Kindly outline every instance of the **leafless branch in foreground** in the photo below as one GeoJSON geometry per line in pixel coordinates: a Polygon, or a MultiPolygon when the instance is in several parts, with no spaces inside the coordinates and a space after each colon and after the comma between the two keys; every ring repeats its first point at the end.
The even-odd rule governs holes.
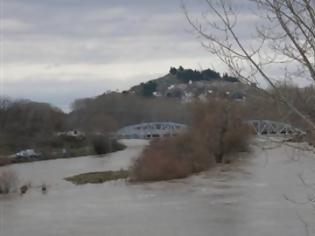
{"type": "Polygon", "coordinates": [[[247,4],[254,4],[261,17],[254,18],[253,21],[257,21],[254,31],[255,35],[252,41],[243,41],[238,27],[241,18],[231,0],[203,0],[208,9],[207,14],[203,14],[197,19],[193,19],[190,14],[183,0],[182,3],[183,10],[187,20],[202,41],[202,45],[226,65],[234,75],[246,82],[256,82],[262,79],[268,83],[271,88],[275,91],[277,99],[287,106],[291,111],[299,116],[311,129],[315,131],[315,124],[310,117],[295,106],[276,85],[278,78],[273,77],[269,70],[274,69],[282,69],[282,79],[293,78],[296,83],[302,78],[307,78],[315,84],[315,10],[314,6],[310,0],[248,0],[247,4]]]}

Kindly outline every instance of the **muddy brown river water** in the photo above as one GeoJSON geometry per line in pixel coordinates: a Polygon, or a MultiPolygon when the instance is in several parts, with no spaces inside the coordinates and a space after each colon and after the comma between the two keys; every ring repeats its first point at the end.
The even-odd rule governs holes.
{"type": "MultiPolygon", "coordinates": [[[[313,151],[302,151],[291,146],[276,143],[263,139],[257,139],[253,146],[253,152],[235,164],[220,166],[208,172],[185,179],[154,183],[136,184],[129,184],[122,181],[111,181],[103,184],[76,186],[63,180],[64,177],[84,172],[104,170],[115,170],[127,167],[130,163],[141,151],[146,142],[142,141],[128,141],[128,149],[99,158],[87,157],[13,165],[9,167],[17,172],[21,183],[30,181],[34,187],[22,197],[14,194],[6,197],[0,197],[0,236],[7,236],[195,236],[294,236],[315,235],[315,155],[313,151]],[[42,194],[38,186],[44,183],[48,186],[48,194],[42,194]]],[[[301,144],[297,147],[305,146],[301,144]]]]}

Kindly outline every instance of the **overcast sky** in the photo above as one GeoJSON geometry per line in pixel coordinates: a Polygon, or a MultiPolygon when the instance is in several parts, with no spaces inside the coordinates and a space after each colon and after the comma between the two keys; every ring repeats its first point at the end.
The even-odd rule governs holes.
{"type": "Polygon", "coordinates": [[[38,101],[50,102],[64,109],[76,98],[100,95],[107,90],[126,89],[137,83],[151,79],[168,72],[170,66],[176,66],[180,65],[197,69],[216,65],[207,52],[203,50],[194,35],[188,32],[189,28],[182,11],[179,0],[165,0],[161,1],[147,0],[1,0],[1,20],[0,24],[1,36],[1,95],[5,95],[15,98],[26,98],[38,101]]]}
{"type": "MultiPolygon", "coordinates": [[[[0,94],[15,98],[26,98],[38,101],[48,102],[67,110],[73,99],[98,95],[108,90],[124,90],[135,84],[155,78],[168,72],[170,66],[177,66],[181,65],[188,68],[198,69],[210,67],[222,73],[226,70],[220,63],[201,47],[197,39],[191,32],[180,5],[180,0],[34,0],[0,0],[1,7],[0,28],[0,63],[0,94]]],[[[191,15],[203,13],[203,4],[197,4],[198,0],[186,0],[191,15]]],[[[252,19],[244,17],[247,21],[252,19]]]]}

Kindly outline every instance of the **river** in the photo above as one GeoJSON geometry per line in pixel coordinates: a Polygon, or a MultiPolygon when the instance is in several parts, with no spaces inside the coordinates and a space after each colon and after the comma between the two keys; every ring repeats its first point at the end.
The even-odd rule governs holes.
{"type": "Polygon", "coordinates": [[[184,179],[153,183],[129,184],[122,180],[109,182],[102,184],[92,184],[77,186],[63,180],[64,177],[91,171],[114,170],[128,167],[132,159],[138,156],[146,142],[142,141],[127,141],[128,149],[101,157],[87,157],[55,160],[13,165],[8,168],[17,172],[21,183],[31,182],[34,187],[23,196],[15,195],[0,198],[0,236],[7,236],[196,236],[292,236],[315,235],[315,207],[311,201],[315,196],[315,157],[314,150],[299,150],[306,145],[300,144],[296,149],[293,144],[287,145],[265,139],[257,139],[252,146],[252,152],[234,164],[219,166],[207,172],[184,179]],[[48,191],[45,195],[36,187],[44,183],[48,186],[48,191]]]}

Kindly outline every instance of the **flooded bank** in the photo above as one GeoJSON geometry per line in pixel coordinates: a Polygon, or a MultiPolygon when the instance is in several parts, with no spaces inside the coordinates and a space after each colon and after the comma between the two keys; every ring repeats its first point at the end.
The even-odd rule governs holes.
{"type": "Polygon", "coordinates": [[[253,150],[250,156],[232,165],[221,166],[205,173],[185,179],[162,182],[130,185],[123,181],[114,181],[101,184],[76,186],[63,180],[64,177],[91,171],[114,170],[127,167],[132,159],[140,153],[144,143],[129,143],[128,149],[99,158],[90,157],[13,165],[12,169],[18,172],[20,180],[25,182],[29,181],[35,186],[47,183],[47,194],[43,195],[39,188],[34,188],[22,196],[0,197],[0,235],[9,236],[62,236],[67,235],[84,236],[88,235],[129,236],[159,236],[163,235],[182,236],[207,236],[211,235],[220,236],[282,236],[315,235],[312,227],[315,227],[315,212],[309,199],[315,193],[306,185],[315,183],[315,154],[311,151],[303,151],[287,145],[272,143],[260,140],[253,145],[253,150]]]}

